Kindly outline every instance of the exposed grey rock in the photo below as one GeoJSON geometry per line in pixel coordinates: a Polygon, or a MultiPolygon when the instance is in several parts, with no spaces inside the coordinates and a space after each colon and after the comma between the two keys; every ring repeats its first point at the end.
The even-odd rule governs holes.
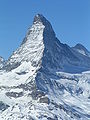
{"type": "Polygon", "coordinates": [[[7,71],[11,71],[13,69],[18,68],[16,67],[20,66],[21,63],[17,62],[18,63],[14,63],[11,65],[10,63],[6,63],[3,67],[3,69],[5,69],[7,71]]]}
{"type": "Polygon", "coordinates": [[[14,92],[8,92],[5,94],[9,97],[13,97],[15,98],[22,97],[23,96],[23,92],[18,92],[20,93],[14,92]]]}
{"type": "Polygon", "coordinates": [[[27,73],[28,72],[22,71],[24,72],[17,72],[18,75],[23,75],[27,73]]]}
{"type": "Polygon", "coordinates": [[[0,110],[3,111],[5,110],[10,106],[6,104],[1,101],[0,102],[0,110]]]}
{"type": "Polygon", "coordinates": [[[47,97],[41,97],[39,101],[41,103],[45,103],[49,104],[50,103],[50,99],[47,97]]]}
{"type": "Polygon", "coordinates": [[[5,62],[4,58],[0,57],[0,69],[2,69],[5,64],[5,62]]]}
{"type": "Polygon", "coordinates": [[[88,57],[90,57],[90,53],[83,45],[78,43],[78,44],[73,47],[72,48],[78,52],[88,57]]]}

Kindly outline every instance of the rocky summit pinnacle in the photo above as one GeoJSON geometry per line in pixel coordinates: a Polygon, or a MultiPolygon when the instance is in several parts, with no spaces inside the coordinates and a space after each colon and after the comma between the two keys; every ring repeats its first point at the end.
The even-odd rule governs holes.
{"type": "Polygon", "coordinates": [[[53,33],[55,37],[55,34],[53,30],[52,26],[48,20],[41,14],[37,14],[34,18],[33,24],[38,24],[42,23],[43,24],[45,28],[44,29],[45,33],[47,30],[47,34],[49,31],[52,36],[53,33]],[[52,35],[51,33],[52,31],[52,35]]]}
{"type": "Polygon", "coordinates": [[[34,22],[31,27],[32,28],[29,28],[27,33],[21,45],[11,56],[7,62],[5,68],[7,68],[5,69],[10,68],[10,70],[15,68],[21,64],[22,62],[26,61],[30,61],[32,65],[34,63],[35,63],[39,64],[37,63],[41,60],[39,59],[42,59],[45,52],[44,51],[45,49],[49,50],[47,49],[52,49],[54,45],[54,43],[56,39],[56,37],[52,27],[49,21],[47,20],[46,19],[46,18],[39,14],[34,17],[34,22]]]}
{"type": "Polygon", "coordinates": [[[47,21],[45,17],[41,14],[36,14],[38,15],[35,15],[33,23],[34,21],[34,23],[38,22],[42,22],[47,21]]]}
{"type": "Polygon", "coordinates": [[[36,14],[38,15],[35,15],[33,22],[33,23],[37,23],[41,22],[43,25],[44,23],[44,25],[49,23],[50,24],[48,20],[41,14],[36,14]]]}

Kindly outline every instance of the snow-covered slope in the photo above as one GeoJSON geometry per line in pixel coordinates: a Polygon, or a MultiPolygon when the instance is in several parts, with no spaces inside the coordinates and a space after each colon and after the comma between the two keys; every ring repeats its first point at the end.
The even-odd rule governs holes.
{"type": "Polygon", "coordinates": [[[67,45],[62,43],[57,39],[50,23],[45,17],[39,14],[34,17],[33,25],[29,28],[27,33],[22,43],[18,49],[11,55],[7,62],[4,66],[2,71],[0,71],[0,120],[89,120],[90,118],[90,71],[81,73],[82,71],[89,70],[90,68],[90,58],[76,51],[72,48],[67,45]]]}
{"type": "Polygon", "coordinates": [[[0,120],[46,120],[71,120],[89,120],[90,118],[90,72],[86,73],[78,74],[72,74],[60,72],[55,73],[51,75],[44,76],[43,81],[45,80],[46,84],[45,88],[49,88],[47,92],[43,92],[43,90],[36,90],[36,87],[34,83],[34,79],[31,78],[27,79],[27,78],[30,73],[26,75],[13,75],[13,71],[12,73],[8,72],[6,77],[5,74],[4,72],[1,76],[0,74],[0,78],[3,76],[6,82],[3,83],[3,79],[0,81],[4,84],[2,86],[0,83],[0,102],[1,100],[0,107],[0,111],[1,109],[0,116],[0,120]],[[15,79],[12,79],[12,75],[13,77],[15,79]],[[18,80],[17,78],[18,76],[18,80]],[[9,81],[10,79],[10,83],[9,81]],[[3,102],[3,106],[2,104],[3,102]]]}

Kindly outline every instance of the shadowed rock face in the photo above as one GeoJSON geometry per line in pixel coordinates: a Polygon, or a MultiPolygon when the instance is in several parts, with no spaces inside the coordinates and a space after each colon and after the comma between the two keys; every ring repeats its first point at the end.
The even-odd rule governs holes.
{"type": "Polygon", "coordinates": [[[81,49],[82,50],[90,52],[83,46],[84,45],[77,43],[79,44],[76,44],[73,48],[81,49]]]}
{"type": "Polygon", "coordinates": [[[48,103],[50,103],[50,99],[47,97],[43,97],[41,98],[40,98],[39,102],[42,103],[50,104],[48,103]]]}
{"type": "Polygon", "coordinates": [[[1,100],[0,102],[0,110],[2,111],[6,110],[9,106],[10,105],[4,104],[1,100]]]}
{"type": "Polygon", "coordinates": [[[82,44],[78,44],[74,46],[73,49],[80,53],[80,54],[84,55],[88,57],[90,57],[90,53],[82,44]]]}
{"type": "Polygon", "coordinates": [[[8,92],[5,94],[9,97],[11,97],[18,98],[23,96],[23,92],[18,92],[20,93],[14,92],[8,92]]]}

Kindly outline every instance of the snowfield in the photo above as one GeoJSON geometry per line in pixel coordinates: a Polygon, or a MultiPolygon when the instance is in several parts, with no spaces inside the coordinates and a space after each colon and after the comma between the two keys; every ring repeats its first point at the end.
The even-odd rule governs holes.
{"type": "MultiPolygon", "coordinates": [[[[47,97],[48,99],[48,103],[47,101],[44,103],[40,103],[40,98],[34,99],[33,99],[31,95],[32,91],[28,90],[24,90],[23,88],[17,87],[18,86],[21,84],[26,84],[27,82],[27,78],[28,78],[30,73],[27,73],[23,75],[18,75],[14,73],[18,72],[14,70],[14,72],[8,72],[7,75],[4,71],[0,77],[1,79],[3,75],[4,81],[3,79],[1,80],[0,78],[0,101],[3,101],[3,103],[8,105],[10,107],[4,111],[1,110],[0,115],[0,120],[13,120],[11,119],[18,120],[24,120],[31,119],[37,120],[41,119],[42,120],[52,118],[57,120],[61,120],[61,117],[63,120],[67,119],[68,120],[72,119],[71,120],[75,119],[76,120],[89,120],[90,118],[90,81],[90,71],[80,74],[73,74],[60,72],[56,73],[58,79],[51,79],[51,81],[53,85],[53,89],[47,84],[49,91],[47,95],[44,95],[44,98],[47,97]],[[16,93],[16,96],[5,94],[7,93],[16,93]],[[11,76],[13,76],[15,75],[14,79],[11,79],[11,76]],[[19,93],[21,93],[21,96],[19,96],[19,93]],[[53,117],[58,116],[55,118],[53,117]],[[17,79],[18,76],[18,81],[17,79]],[[22,83],[21,81],[22,78],[22,83]],[[50,104],[49,102],[50,100],[50,104]]],[[[29,78],[28,83],[32,80],[30,79],[29,78]]],[[[31,73],[33,77],[34,77],[32,73],[31,73]]],[[[43,97],[43,96],[41,97],[42,99],[43,97]]]]}

